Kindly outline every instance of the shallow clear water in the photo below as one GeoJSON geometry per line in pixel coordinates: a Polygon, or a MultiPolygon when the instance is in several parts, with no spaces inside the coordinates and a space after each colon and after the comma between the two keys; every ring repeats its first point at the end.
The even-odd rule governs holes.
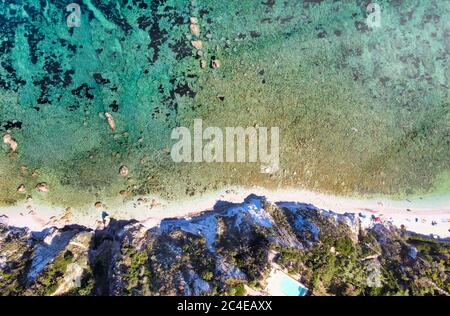
{"type": "Polygon", "coordinates": [[[24,200],[26,195],[15,192],[18,186],[24,183],[28,194],[55,203],[69,205],[89,203],[125,192],[129,195],[153,194],[175,199],[234,185],[261,185],[267,187],[302,187],[341,194],[381,194],[398,196],[431,193],[450,194],[450,166],[449,29],[450,5],[448,1],[376,1],[382,7],[381,28],[368,28],[366,6],[359,1],[208,1],[161,0],[157,1],[73,1],[81,7],[80,28],[69,28],[66,23],[66,1],[16,1],[0,2],[0,133],[11,133],[19,145],[15,154],[4,143],[0,152],[0,204],[24,200]],[[173,142],[170,138],[172,129],[178,126],[191,127],[195,118],[202,118],[205,126],[280,126],[280,171],[271,175],[261,174],[258,164],[173,163],[169,154],[173,142]],[[190,44],[189,19],[192,15],[198,18],[203,46],[201,58],[190,44]],[[33,189],[41,181],[49,184],[49,193],[38,193],[33,189]],[[113,114],[117,129],[109,129],[104,112],[113,114]],[[214,57],[222,61],[219,70],[208,66],[214,57]],[[127,177],[119,176],[119,169],[124,164],[130,169],[127,177]],[[206,60],[207,68],[200,68],[200,60],[206,60]]]}

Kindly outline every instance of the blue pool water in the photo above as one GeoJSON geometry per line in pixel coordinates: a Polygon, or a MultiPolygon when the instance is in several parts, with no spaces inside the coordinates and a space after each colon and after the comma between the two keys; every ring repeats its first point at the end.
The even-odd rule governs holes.
{"type": "Polygon", "coordinates": [[[289,277],[285,275],[284,274],[280,282],[280,286],[283,293],[287,296],[305,296],[307,293],[307,289],[299,284],[299,283],[289,277]]]}

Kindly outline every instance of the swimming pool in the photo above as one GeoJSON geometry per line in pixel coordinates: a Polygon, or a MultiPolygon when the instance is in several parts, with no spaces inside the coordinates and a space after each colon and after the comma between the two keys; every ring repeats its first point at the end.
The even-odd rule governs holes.
{"type": "Polygon", "coordinates": [[[291,277],[287,274],[278,268],[274,268],[267,279],[267,283],[266,290],[269,295],[276,296],[306,296],[308,292],[307,288],[295,279],[291,277]]]}
{"type": "Polygon", "coordinates": [[[284,274],[283,273],[280,277],[280,288],[282,293],[287,296],[306,296],[308,290],[298,282],[293,279],[290,277],[284,274]]]}

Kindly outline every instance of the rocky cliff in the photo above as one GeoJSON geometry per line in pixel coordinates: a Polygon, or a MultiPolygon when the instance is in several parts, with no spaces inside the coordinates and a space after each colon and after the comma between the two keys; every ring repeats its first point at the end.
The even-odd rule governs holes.
{"type": "Polygon", "coordinates": [[[311,295],[447,295],[450,290],[449,256],[450,244],[398,230],[387,223],[366,225],[357,214],[340,215],[301,203],[269,203],[262,197],[250,196],[241,204],[218,202],[213,211],[205,212],[190,218],[165,219],[156,227],[147,227],[138,221],[108,221],[102,229],[93,230],[82,226],[70,225],[61,229],[51,228],[35,233],[28,229],[0,226],[0,295],[219,295],[223,294],[244,295],[249,289],[265,295],[266,278],[274,264],[300,279],[310,290],[311,295]]]}

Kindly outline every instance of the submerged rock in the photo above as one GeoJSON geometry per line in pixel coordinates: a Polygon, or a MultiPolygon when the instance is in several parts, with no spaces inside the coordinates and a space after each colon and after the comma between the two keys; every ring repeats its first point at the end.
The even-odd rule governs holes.
{"type": "Polygon", "coordinates": [[[197,49],[199,50],[203,48],[203,42],[200,40],[193,40],[195,41],[191,41],[192,46],[197,49]]]}
{"type": "Polygon", "coordinates": [[[113,116],[109,113],[107,112],[104,114],[107,120],[109,127],[113,130],[115,130],[116,126],[113,116]]]}
{"type": "Polygon", "coordinates": [[[211,63],[211,67],[214,69],[217,69],[221,67],[221,61],[218,59],[213,59],[211,63]]]}
{"type": "Polygon", "coordinates": [[[93,205],[97,208],[103,208],[104,204],[103,206],[103,203],[98,201],[99,202],[97,202],[93,205]]]}
{"type": "MultiPolygon", "coordinates": [[[[275,263],[287,273],[301,274],[304,283],[314,295],[382,295],[399,293],[417,295],[433,295],[445,293],[442,289],[448,287],[450,278],[444,271],[448,261],[442,260],[443,253],[434,253],[438,246],[445,250],[448,244],[424,237],[411,235],[403,236],[395,227],[388,224],[377,224],[358,232],[353,231],[350,214],[339,214],[318,209],[308,204],[283,202],[271,204],[263,198],[251,195],[242,203],[219,202],[213,210],[189,217],[164,219],[155,227],[137,221],[113,220],[104,212],[95,230],[76,225],[69,225],[62,228],[51,227],[37,233],[0,224],[0,284],[0,295],[227,295],[236,291],[235,285],[258,286],[263,287],[275,263]],[[433,275],[440,276],[432,283],[428,282],[433,275]],[[422,271],[429,271],[429,276],[422,271]]],[[[104,206],[100,201],[95,205],[104,206]]]]}
{"type": "Polygon", "coordinates": [[[191,34],[198,37],[199,35],[200,37],[200,28],[198,24],[191,24],[190,26],[190,30],[191,34]]]}
{"type": "Polygon", "coordinates": [[[38,183],[36,186],[36,190],[40,192],[47,192],[49,191],[49,187],[47,183],[43,182],[42,183],[38,183]]]}
{"type": "Polygon", "coordinates": [[[124,177],[128,175],[129,171],[128,167],[124,165],[122,165],[119,170],[119,174],[124,177]]]}
{"type": "Polygon", "coordinates": [[[22,184],[17,188],[17,192],[21,193],[25,193],[26,191],[25,185],[23,184],[22,184]]]}
{"type": "Polygon", "coordinates": [[[14,138],[8,133],[3,136],[3,142],[8,145],[9,145],[11,150],[14,152],[17,150],[18,145],[14,138]]]}

